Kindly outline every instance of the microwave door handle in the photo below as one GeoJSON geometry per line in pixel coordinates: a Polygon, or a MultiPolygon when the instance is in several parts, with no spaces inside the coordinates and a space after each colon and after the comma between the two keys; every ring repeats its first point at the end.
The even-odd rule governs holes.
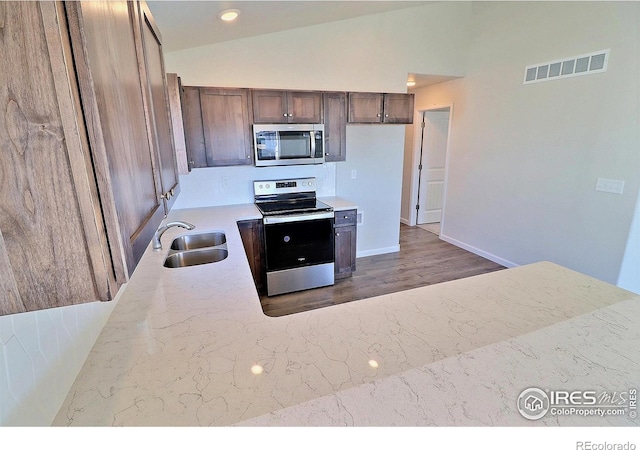
{"type": "Polygon", "coordinates": [[[308,134],[310,134],[310,148],[311,152],[310,157],[314,159],[316,154],[315,151],[315,131],[312,131],[308,134]]]}

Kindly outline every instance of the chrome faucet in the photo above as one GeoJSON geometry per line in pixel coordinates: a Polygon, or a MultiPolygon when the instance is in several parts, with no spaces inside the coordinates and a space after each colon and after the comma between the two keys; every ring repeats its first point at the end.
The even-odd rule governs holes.
{"type": "Polygon", "coordinates": [[[158,228],[153,237],[153,249],[158,250],[162,249],[162,246],[160,238],[169,228],[177,226],[184,228],[188,230],[193,230],[196,226],[188,222],[178,221],[170,222],[158,228]]]}

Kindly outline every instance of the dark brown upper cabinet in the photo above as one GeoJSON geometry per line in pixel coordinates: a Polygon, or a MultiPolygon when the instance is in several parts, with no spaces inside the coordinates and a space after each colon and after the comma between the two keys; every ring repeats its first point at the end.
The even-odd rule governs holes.
{"type": "Polygon", "coordinates": [[[0,6],[0,27],[4,32],[0,44],[0,86],[0,99],[5,109],[0,119],[0,144],[7,156],[0,161],[0,198],[0,314],[9,314],[113,298],[121,285],[127,281],[165,214],[163,182],[176,189],[172,146],[162,148],[168,137],[171,142],[171,127],[167,124],[163,66],[159,36],[144,4],[124,1],[93,1],[89,2],[6,2],[0,6]],[[14,64],[20,58],[39,63],[35,65],[14,64]]]}
{"type": "Polygon", "coordinates": [[[322,93],[315,91],[292,91],[270,90],[252,90],[253,122],[259,124],[292,123],[322,123],[322,93]]]}
{"type": "Polygon", "coordinates": [[[326,162],[346,161],[346,134],[347,112],[346,98],[347,96],[345,92],[323,92],[324,131],[325,157],[326,162]]]}
{"type": "Polygon", "coordinates": [[[170,210],[179,192],[179,184],[175,150],[173,137],[167,86],[163,57],[162,44],[162,38],[146,3],[139,3],[136,10],[139,27],[134,27],[138,44],[139,59],[144,61],[144,73],[148,90],[148,120],[149,134],[157,150],[159,182],[162,193],[161,196],[165,204],[165,215],[170,210]]]}
{"type": "Polygon", "coordinates": [[[164,75],[162,59],[158,34],[148,13],[142,17],[139,3],[122,1],[65,2],[69,23],[71,40],[85,118],[88,125],[88,136],[93,155],[99,190],[104,197],[103,209],[114,255],[124,254],[126,273],[130,275],[133,271],[170,205],[165,203],[166,198],[177,181],[171,143],[171,129],[167,122],[167,102],[164,75]]]}
{"type": "Polygon", "coordinates": [[[184,86],[184,93],[183,118],[184,122],[187,151],[191,158],[191,167],[196,168],[207,167],[241,165],[249,165],[253,163],[252,152],[252,139],[250,119],[249,89],[234,89],[184,86]]]}
{"type": "Polygon", "coordinates": [[[348,123],[373,124],[377,123],[394,124],[409,124],[413,123],[414,94],[368,93],[349,92],[349,98],[348,123]]]}

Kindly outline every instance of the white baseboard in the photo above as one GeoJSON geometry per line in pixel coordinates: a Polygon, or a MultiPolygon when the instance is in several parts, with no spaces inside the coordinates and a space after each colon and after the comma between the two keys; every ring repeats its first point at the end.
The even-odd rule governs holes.
{"type": "Polygon", "coordinates": [[[510,261],[487,252],[443,234],[440,234],[440,239],[484,258],[508,268],[518,267],[519,265],[510,261]]]}
{"type": "Polygon", "coordinates": [[[357,258],[365,257],[383,254],[391,253],[400,251],[400,244],[394,246],[363,251],[358,251],[356,255],[357,258]]]}
{"type": "Polygon", "coordinates": [[[401,216],[400,221],[401,223],[406,225],[411,226],[410,220],[408,219],[402,218],[401,216]]]}

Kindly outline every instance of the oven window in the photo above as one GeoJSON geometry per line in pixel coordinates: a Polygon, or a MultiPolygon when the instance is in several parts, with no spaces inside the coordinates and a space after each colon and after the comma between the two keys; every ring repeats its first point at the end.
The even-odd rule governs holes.
{"type": "Polygon", "coordinates": [[[311,157],[311,140],[309,132],[291,131],[279,131],[280,139],[280,150],[279,159],[286,159],[307,158],[311,157]]]}
{"type": "Polygon", "coordinates": [[[274,271],[325,263],[334,262],[334,247],[333,218],[324,219],[300,221],[277,224],[265,224],[266,258],[267,271],[274,271]]]}

